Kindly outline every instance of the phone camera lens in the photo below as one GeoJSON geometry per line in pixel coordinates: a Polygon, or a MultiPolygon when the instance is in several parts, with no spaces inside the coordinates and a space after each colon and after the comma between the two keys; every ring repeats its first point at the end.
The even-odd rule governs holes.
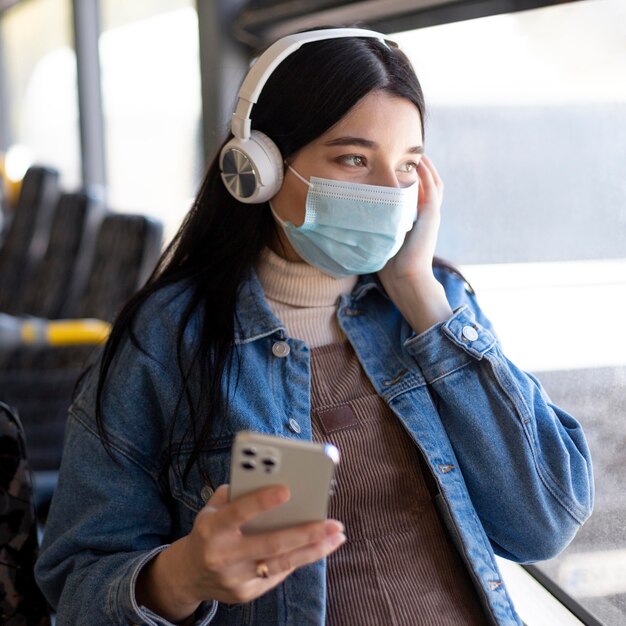
{"type": "Polygon", "coordinates": [[[262,462],[265,467],[265,472],[267,473],[271,473],[277,467],[277,463],[276,459],[270,457],[262,458],[262,462]]]}

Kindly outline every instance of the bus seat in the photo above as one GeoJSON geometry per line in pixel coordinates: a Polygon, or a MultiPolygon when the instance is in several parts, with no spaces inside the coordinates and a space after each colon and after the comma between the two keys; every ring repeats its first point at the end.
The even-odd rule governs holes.
{"type": "Polygon", "coordinates": [[[68,301],[62,312],[62,318],[95,318],[107,321],[112,321],[124,302],[143,284],[153,270],[161,252],[163,236],[163,226],[160,221],[147,216],[122,213],[110,213],[103,220],[99,231],[88,278],[83,292],[73,301],[68,301]]]}
{"type": "Polygon", "coordinates": [[[25,284],[16,307],[19,314],[52,319],[58,319],[73,291],[79,264],[79,255],[93,254],[93,249],[98,226],[102,218],[102,211],[86,193],[82,192],[62,193],[55,210],[46,251],[42,261],[35,270],[30,280],[25,284]]]}
{"type": "Polygon", "coordinates": [[[45,254],[54,211],[60,192],[58,185],[59,174],[56,170],[39,166],[33,166],[28,169],[23,180],[16,208],[10,221],[0,251],[0,311],[13,314],[19,312],[20,293],[31,277],[33,272],[45,254]]]}

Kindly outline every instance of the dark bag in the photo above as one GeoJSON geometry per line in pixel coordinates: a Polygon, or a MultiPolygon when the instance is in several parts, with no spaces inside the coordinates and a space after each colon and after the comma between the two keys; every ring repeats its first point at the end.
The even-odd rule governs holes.
{"type": "Polygon", "coordinates": [[[48,626],[50,622],[47,604],[35,581],[33,570],[38,548],[36,521],[34,507],[32,484],[27,461],[23,428],[16,413],[8,406],[0,401],[0,623],[9,626],[48,626]]]}

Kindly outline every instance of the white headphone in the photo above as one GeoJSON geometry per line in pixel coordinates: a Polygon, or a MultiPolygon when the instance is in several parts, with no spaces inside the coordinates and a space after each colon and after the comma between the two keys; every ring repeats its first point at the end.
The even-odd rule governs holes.
{"type": "Polygon", "coordinates": [[[304,44],[311,42],[330,39],[353,37],[377,39],[386,45],[399,46],[383,34],[373,31],[355,28],[317,30],[289,35],[275,42],[258,58],[245,78],[238,94],[237,105],[232,117],[231,129],[234,136],[221,150],[219,162],[222,180],[232,196],[243,203],[263,203],[272,198],[281,188],[284,173],[283,158],[276,144],[266,135],[258,130],[251,131],[251,111],[268,79],[277,66],[288,56],[297,50],[304,44]]]}

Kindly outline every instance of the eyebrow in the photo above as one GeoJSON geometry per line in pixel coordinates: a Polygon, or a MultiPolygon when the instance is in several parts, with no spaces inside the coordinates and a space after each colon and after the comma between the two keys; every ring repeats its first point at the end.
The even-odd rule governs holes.
{"type": "MultiPolygon", "coordinates": [[[[380,146],[374,141],[359,137],[349,136],[344,136],[325,142],[325,145],[332,146],[339,146],[356,145],[371,149],[376,149],[380,146]]],[[[424,146],[414,146],[407,149],[407,153],[418,154],[424,154],[424,146]]]]}

